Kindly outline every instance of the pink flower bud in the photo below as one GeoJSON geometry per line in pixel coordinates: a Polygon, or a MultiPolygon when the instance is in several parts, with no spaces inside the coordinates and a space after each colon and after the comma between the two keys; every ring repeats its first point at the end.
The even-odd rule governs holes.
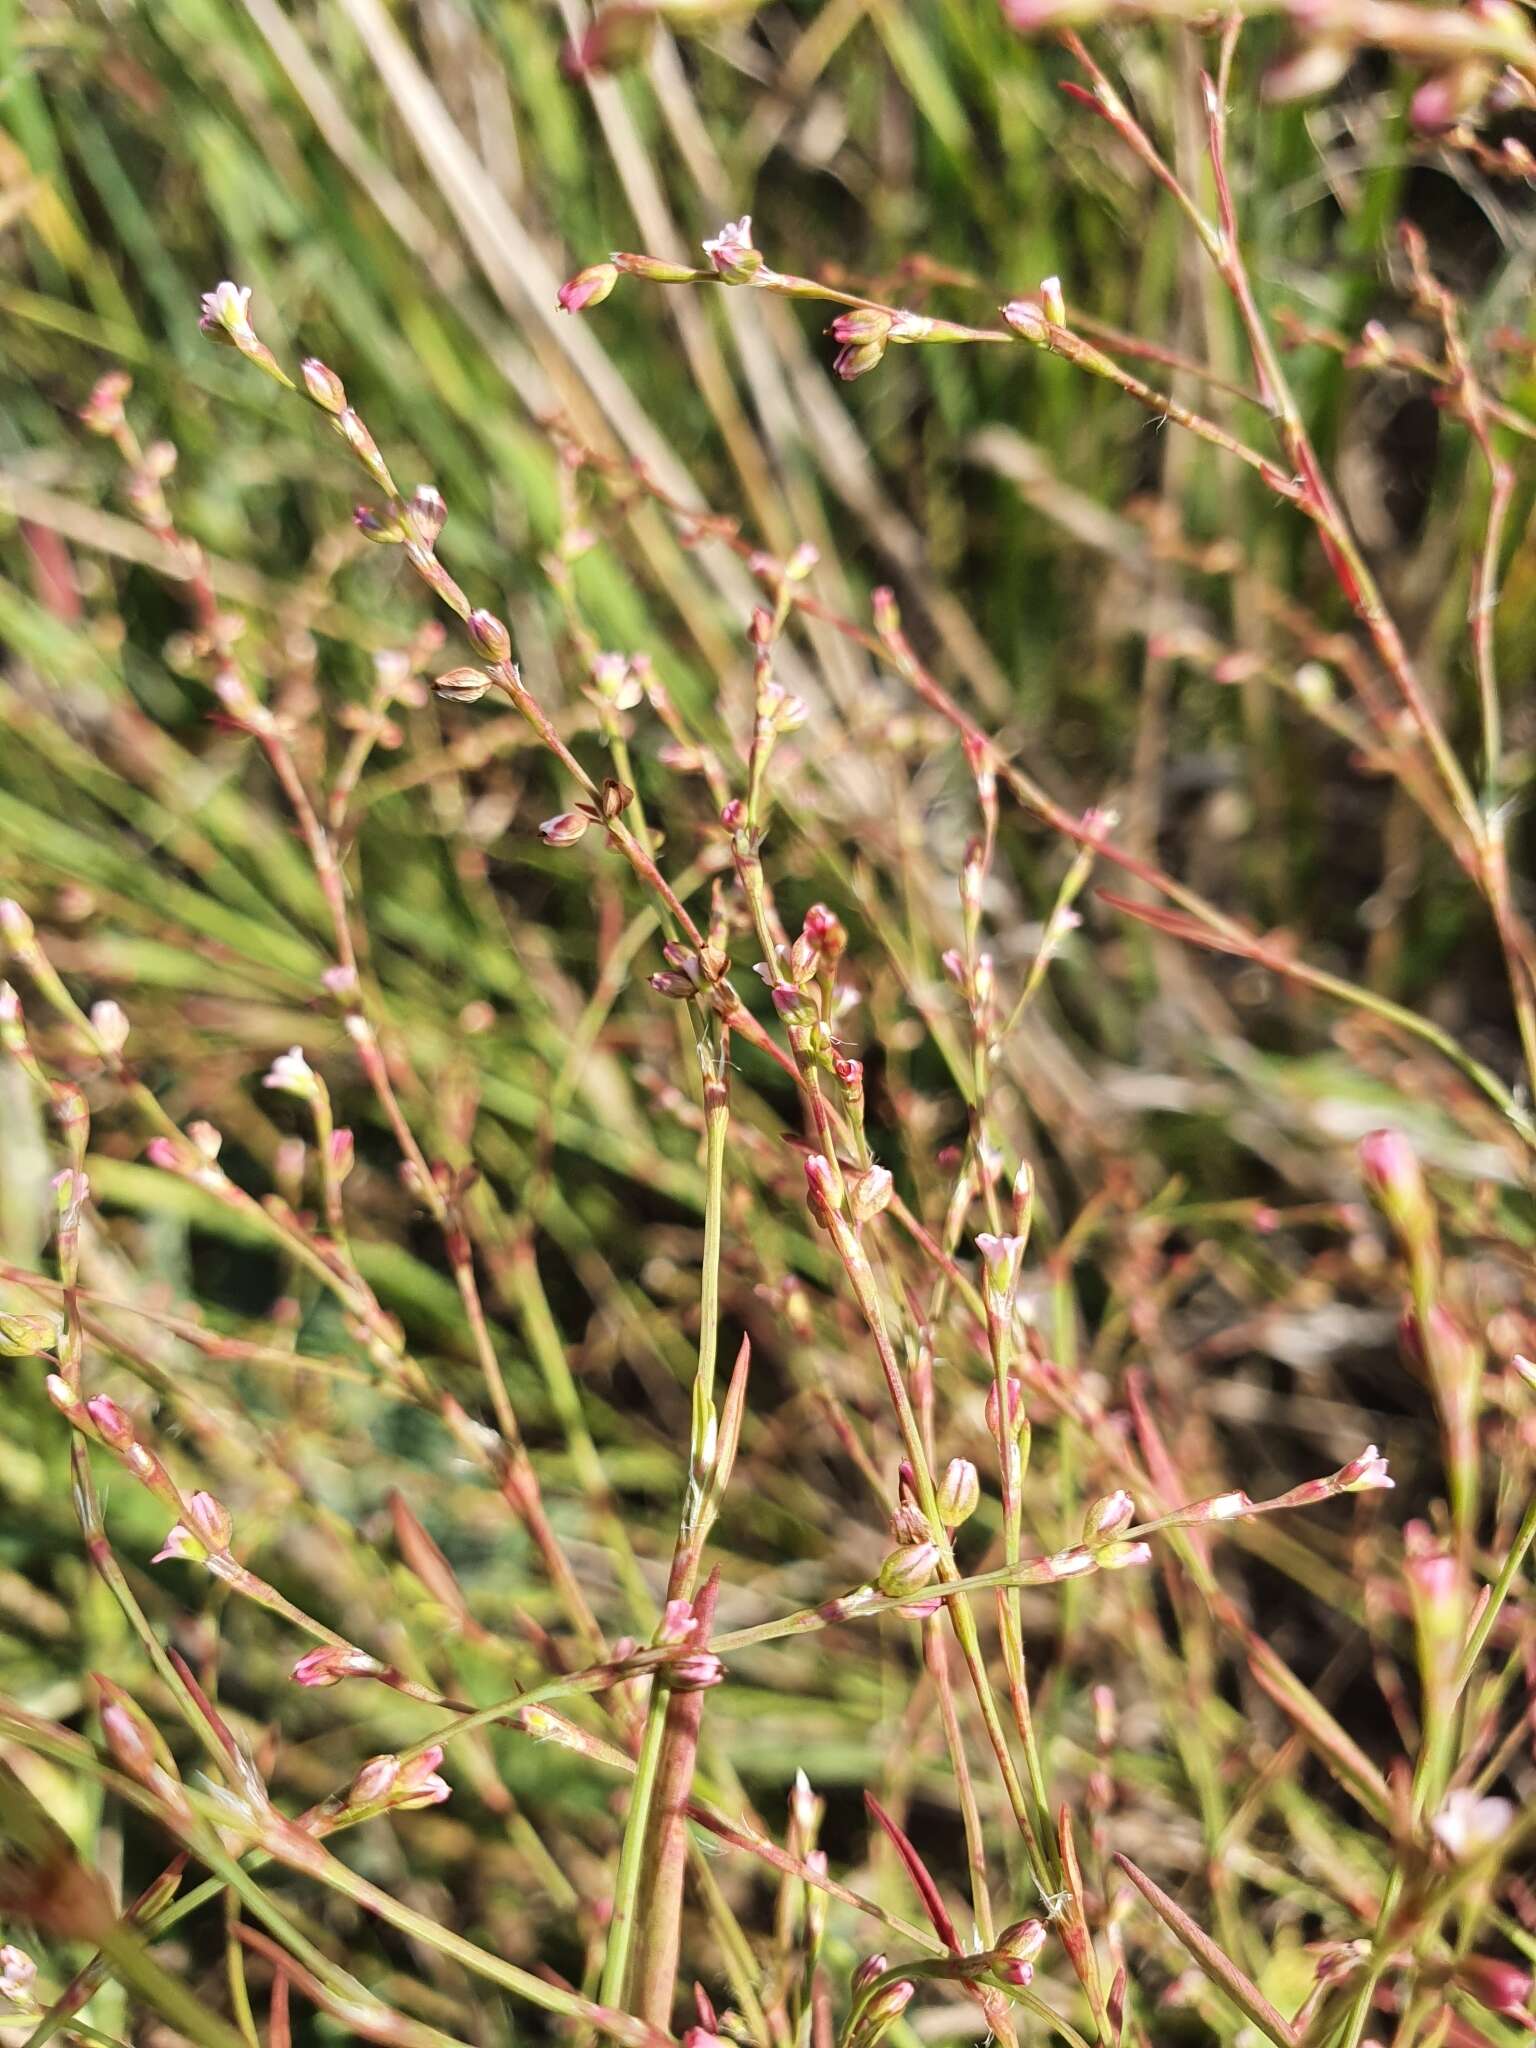
{"type": "Polygon", "coordinates": [[[100,435],[111,436],[124,424],[124,402],[132,389],[132,380],[125,372],[115,371],[107,374],[98,380],[85,404],[80,408],[78,416],[87,430],[100,435]]]}
{"type": "Polygon", "coordinates": [[[709,1651],[695,1651],[668,1663],[664,1666],[666,1682],[673,1690],[683,1692],[702,1691],[720,1684],[725,1676],[725,1667],[720,1657],[709,1651]]]}
{"type": "Polygon", "coordinates": [[[1025,1240],[1020,1236],[979,1233],[974,1242],[983,1262],[989,1306],[1001,1314],[1010,1314],[1017,1289],[1020,1267],[1025,1246],[1025,1240]]]}
{"type": "Polygon", "coordinates": [[[874,1992],[860,2014],[853,2040],[861,2048],[871,2048],[905,2011],[915,1994],[915,1983],[909,1979],[899,1979],[874,1992]]]}
{"type": "Polygon", "coordinates": [[[330,1687],[348,1678],[371,1676],[385,1669],[377,1660],[361,1651],[345,1645],[323,1645],[301,1656],[290,1673],[295,1682],[311,1689],[330,1687]]]}
{"type": "Polygon", "coordinates": [[[511,652],[510,634],[505,624],[487,609],[476,609],[471,612],[465,622],[467,632],[478,652],[493,663],[502,663],[509,659],[511,652]]]}
{"type": "Polygon", "coordinates": [[[1042,345],[1049,335],[1046,318],[1040,307],[1030,300],[1016,299],[1005,304],[1001,309],[1002,316],[1007,325],[1025,340],[1042,345]]]}
{"type": "Polygon", "coordinates": [[[290,1094],[307,1101],[318,1101],[320,1097],[320,1082],[308,1064],[301,1046],[295,1044],[285,1053],[277,1057],[263,1079],[263,1086],[269,1089],[290,1094]]]}
{"type": "Polygon", "coordinates": [[[946,1526],[952,1528],[963,1524],[974,1513],[980,1502],[981,1492],[978,1472],[974,1462],[964,1458],[956,1458],[949,1462],[940,1480],[936,1494],[939,1515],[946,1526]]]}
{"type": "Polygon", "coordinates": [[[1135,1502],[1125,1489],[1118,1489],[1092,1503],[1086,1512],[1083,1536],[1084,1543],[1093,1546],[1118,1536],[1135,1518],[1135,1502]]]}
{"type": "Polygon", "coordinates": [[[584,268],[560,287],[557,293],[557,307],[568,315],[580,313],[606,299],[616,286],[620,272],[613,262],[605,261],[584,268]]]}
{"type": "Polygon", "coordinates": [[[432,484],[422,483],[414,489],[410,502],[411,514],[418,533],[429,547],[434,545],[447,521],[447,507],[441,492],[432,484]]]}
{"type": "Polygon", "coordinates": [[[121,1052],[129,1035],[129,1023],[126,1015],[118,1003],[110,999],[102,999],[93,1004],[90,1013],[90,1022],[98,1042],[105,1051],[114,1055],[121,1052]]]}
{"type": "Polygon", "coordinates": [[[855,381],[878,367],[886,351],[886,344],[882,339],[843,347],[835,356],[833,365],[834,373],[840,381],[855,381]]]}
{"type": "Polygon", "coordinates": [[[129,1417],[110,1396],[98,1395],[85,1402],[86,1410],[103,1444],[116,1451],[126,1450],[135,1440],[135,1430],[129,1417]]]}
{"type": "Polygon", "coordinates": [[[352,1807],[363,1807],[386,1804],[400,1774],[400,1759],[394,1754],[383,1754],[368,1759],[359,1769],[347,1794],[347,1804],[352,1807]]]}
{"type": "Polygon", "coordinates": [[[592,822],[583,812],[569,810],[542,821],[538,828],[539,835],[546,845],[556,848],[568,847],[579,842],[592,822]]]}
{"type": "Polygon", "coordinates": [[[884,1952],[877,1952],[864,1959],[854,1972],[851,1981],[853,1993],[857,1995],[867,1990],[889,1967],[888,1958],[884,1952]]]}
{"type": "Polygon", "coordinates": [[[926,1539],[899,1548],[889,1553],[881,1565],[877,1580],[881,1593],[888,1597],[899,1598],[915,1593],[930,1583],[938,1567],[940,1552],[933,1540],[926,1539]]]}
{"type": "Polygon", "coordinates": [[[1514,1962],[1475,1954],[1465,1956],[1456,1967],[1455,1980],[1486,2008],[1494,2012],[1529,2020],[1533,1985],[1532,1973],[1514,1962]]]}
{"type": "Polygon", "coordinates": [[[1419,1161],[1408,1139],[1400,1132],[1383,1129],[1370,1134],[1359,1145],[1359,1158],[1365,1182],[1412,1259],[1433,1257],[1437,1241],[1436,1217],[1419,1161]]]}
{"type": "Polygon", "coordinates": [[[316,358],[307,358],[301,364],[301,374],[306,391],[313,402],[335,418],[347,409],[347,395],[341,379],[333,370],[316,358]]]}
{"type": "Polygon", "coordinates": [[[771,995],[775,1011],[786,1023],[804,1026],[815,1023],[819,1015],[819,1007],[814,997],[789,981],[772,984],[771,995]]]}
{"type": "Polygon", "coordinates": [[[821,1154],[811,1154],[804,1160],[804,1170],[808,1187],[808,1201],[813,1217],[822,1222],[824,1212],[828,1215],[837,1213],[840,1208],[838,1186],[829,1163],[821,1154]]]}
{"type": "Polygon", "coordinates": [[[227,1509],[208,1491],[193,1492],[187,1504],[189,1520],[193,1530],[210,1551],[220,1552],[228,1549],[232,1536],[232,1520],[227,1509]]]}
{"type": "Polygon", "coordinates": [[[1093,1559],[1103,1571],[1115,1571],[1142,1566],[1149,1563],[1152,1557],[1151,1547],[1145,1540],[1113,1541],[1093,1551],[1093,1559]]]}

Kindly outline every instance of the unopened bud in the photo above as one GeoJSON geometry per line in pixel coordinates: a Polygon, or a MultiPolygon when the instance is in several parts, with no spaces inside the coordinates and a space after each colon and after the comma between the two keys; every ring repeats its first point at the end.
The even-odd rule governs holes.
{"type": "Polygon", "coordinates": [[[505,662],[511,657],[511,636],[505,624],[492,613],[482,608],[471,611],[465,622],[467,632],[478,652],[493,663],[505,662]]]}
{"type": "Polygon", "coordinates": [[[1062,327],[1066,325],[1066,312],[1062,290],[1059,278],[1053,275],[1043,280],[1040,287],[1040,301],[1045,317],[1053,326],[1062,327]]]}
{"type": "Polygon", "coordinates": [[[547,846],[558,848],[567,847],[578,843],[585,834],[592,820],[580,811],[568,811],[556,815],[541,822],[538,828],[539,836],[547,846]]]}
{"type": "Polygon", "coordinates": [[[940,1553],[937,1545],[930,1539],[906,1545],[888,1554],[880,1567],[878,1582],[881,1593],[890,1598],[902,1598],[918,1591],[930,1583],[938,1566],[940,1553]]]}
{"type": "Polygon", "coordinates": [[[1412,1259],[1433,1258],[1437,1240],[1436,1216],[1419,1161],[1408,1139],[1400,1132],[1383,1129],[1370,1134],[1359,1145],[1359,1158],[1365,1182],[1412,1259]]]}
{"type": "Polygon", "coordinates": [[[306,391],[314,402],[333,417],[338,416],[347,409],[347,395],[341,379],[333,370],[317,358],[307,358],[301,364],[301,374],[306,391]]]}
{"type": "Polygon", "coordinates": [[[1119,1489],[1091,1503],[1085,1517],[1083,1541],[1090,1546],[1104,1542],[1119,1535],[1134,1520],[1135,1504],[1131,1495],[1124,1489],[1119,1489]]]}
{"type": "Polygon", "coordinates": [[[130,1030],[128,1018],[118,1003],[110,999],[102,999],[93,1004],[90,1013],[91,1026],[99,1043],[107,1053],[114,1055],[120,1052],[126,1043],[130,1030]]]}
{"type": "Polygon", "coordinates": [[[666,1683],[675,1691],[688,1692],[705,1690],[720,1684],[725,1676],[725,1668],[720,1656],[708,1651],[695,1651],[667,1663],[664,1669],[666,1683]]]}
{"type": "Polygon", "coordinates": [[[966,1458],[956,1458],[949,1462],[940,1480],[936,1494],[937,1507],[941,1519],[947,1527],[953,1528],[968,1520],[980,1503],[981,1493],[978,1471],[974,1463],[966,1458]]]}
{"type": "Polygon", "coordinates": [[[418,533],[427,546],[433,546],[447,521],[447,506],[442,494],[434,485],[423,483],[416,487],[410,501],[410,511],[418,533]]]}
{"type": "MultiPolygon", "coordinates": [[[[1009,1374],[1006,1384],[1007,1404],[1007,1429],[1010,1437],[1018,1438],[1029,1424],[1022,1385],[1017,1376],[1009,1374]]],[[[1002,1428],[1002,1413],[995,1378],[986,1395],[984,1418],[988,1430],[994,1438],[999,1438],[1002,1428]]]]}
{"type": "Polygon", "coordinates": [[[857,1995],[867,1990],[889,1967],[887,1954],[878,1952],[864,1959],[854,1971],[851,1982],[853,1993],[857,1995]]]}
{"type": "Polygon", "coordinates": [[[617,283],[620,272],[614,262],[608,261],[588,266],[560,286],[557,295],[557,307],[566,314],[577,314],[599,304],[608,297],[617,283]]]}
{"type": "Polygon", "coordinates": [[[313,1689],[328,1688],[349,1678],[374,1676],[386,1668],[366,1653],[347,1645],[324,1645],[301,1656],[291,1671],[291,1678],[302,1686],[313,1689]]]}

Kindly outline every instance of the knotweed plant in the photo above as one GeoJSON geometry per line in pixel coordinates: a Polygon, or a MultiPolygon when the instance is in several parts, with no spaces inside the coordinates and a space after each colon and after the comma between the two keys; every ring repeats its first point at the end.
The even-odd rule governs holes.
{"type": "MultiPolygon", "coordinates": [[[[829,260],[787,269],[747,213],[702,240],[702,262],[621,251],[542,295],[537,511],[515,579],[398,438],[353,400],[373,344],[292,350],[254,287],[226,280],[178,310],[185,361],[319,477],[320,532],[285,579],[204,536],[188,465],[125,369],[97,378],[69,431],[112,466],[116,510],[83,522],[36,480],[16,485],[33,586],[5,683],[4,1111],[9,1154],[0,1346],[15,1372],[0,1761],[0,2018],[7,2042],[515,2041],[845,2048],[944,2040],[1504,2048],[1536,2031],[1536,1701],[1535,941],[1512,847],[1533,735],[1499,675],[1501,579],[1518,577],[1529,346],[1489,335],[1410,220],[1391,253],[1412,328],[1278,315],[1240,210],[1266,123],[1239,13],[1117,43],[1120,8],[1012,5],[1007,34],[1059,32],[1065,95],[1096,169],[1170,209],[1210,356],[1124,330],[1054,275],[1025,291],[919,256],[868,284],[829,260]],[[1163,430],[1158,503],[1106,509],[1052,480],[1054,515],[1136,562],[1149,703],[1175,668],[1243,693],[1256,758],[1274,701],[1309,723],[1454,895],[1480,1014],[1409,1000],[1408,976],[1262,920],[1148,811],[1161,742],[1085,791],[1021,725],[996,663],[907,549],[902,591],[865,573],[789,459],[776,481],[720,352],[728,335],[762,421],[844,419],[803,341],[809,305],[837,384],[867,389],[942,351],[936,386],[1018,360],[1163,430]],[[1349,510],[1291,358],[1423,383],[1469,458],[1453,568],[1461,661],[1426,662],[1349,510]],[[592,336],[625,312],[641,346],[662,286],[745,503],[716,510],[635,425],[592,336]],[[1202,524],[1201,477],[1256,517],[1252,548],[1202,524]],[[132,570],[86,576],[75,556],[98,545],[132,570]]],[[[1529,96],[1536,51],[1517,12],[1351,5],[1297,13],[1270,95],[1331,86],[1370,48],[1408,61],[1408,119],[1480,168],[1524,173],[1473,117],[1529,96]]],[[[566,55],[651,219],[611,67],[640,51],[697,164],[712,147],[663,9],[606,10],[566,55]]],[[[382,9],[345,11],[452,203],[505,254],[517,225],[382,9]]],[[[348,168],[387,173],[290,23],[259,27],[348,168]]],[[[399,304],[424,336],[452,276],[434,219],[394,188],[432,289],[399,304]]],[[[922,33],[895,32],[917,105],[945,104],[922,33]]]]}

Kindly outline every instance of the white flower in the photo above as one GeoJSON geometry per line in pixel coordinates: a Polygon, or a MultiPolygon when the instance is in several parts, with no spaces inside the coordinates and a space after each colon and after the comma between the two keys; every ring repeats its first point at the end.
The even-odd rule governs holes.
{"type": "Polygon", "coordinates": [[[93,1004],[90,1013],[91,1026],[100,1044],[111,1054],[120,1053],[127,1040],[130,1028],[127,1017],[119,1004],[111,999],[102,999],[93,1004]]]}
{"type": "Polygon", "coordinates": [[[1433,1833],[1457,1861],[1467,1861],[1500,1840],[1514,1820],[1514,1806],[1509,1800],[1496,1796],[1481,1797],[1469,1788],[1461,1787],[1452,1791],[1431,1824],[1433,1833]]]}
{"type": "Polygon", "coordinates": [[[301,1046],[295,1044],[285,1053],[278,1056],[263,1079],[263,1087],[291,1094],[308,1101],[318,1100],[320,1091],[318,1078],[308,1065],[301,1046]]]}
{"type": "Polygon", "coordinates": [[[213,291],[202,295],[202,314],[200,326],[206,334],[227,336],[231,341],[255,338],[248,316],[251,288],[238,286],[227,280],[221,282],[213,291]]]}

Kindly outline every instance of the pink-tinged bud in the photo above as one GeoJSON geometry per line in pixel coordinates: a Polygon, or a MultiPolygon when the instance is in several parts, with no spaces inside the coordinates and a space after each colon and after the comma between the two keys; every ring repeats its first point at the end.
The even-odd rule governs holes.
{"type": "Polygon", "coordinates": [[[121,1052],[129,1035],[129,1021],[119,1004],[110,999],[102,999],[93,1004],[90,1014],[91,1025],[100,1046],[108,1053],[114,1055],[121,1052]]]}
{"type": "Polygon", "coordinates": [[[1387,1471],[1387,1458],[1373,1444],[1367,1446],[1356,1458],[1350,1461],[1335,1476],[1335,1484],[1341,1493],[1393,1488],[1394,1482],[1387,1471]]]}
{"type": "Polygon", "coordinates": [[[647,281],[670,284],[691,282],[697,274],[692,267],[670,262],[641,253],[627,252],[614,252],[609,260],[619,273],[638,277],[647,281]]]}
{"type": "Polygon", "coordinates": [[[186,1136],[193,1145],[193,1150],[206,1165],[216,1165],[223,1147],[223,1134],[198,1115],[186,1127],[186,1136]]]}
{"type": "MultiPolygon", "coordinates": [[[[1008,1435],[1017,1439],[1028,1425],[1023,1386],[1018,1378],[1010,1374],[1007,1380],[1008,1435]]],[[[994,1438],[1001,1437],[1002,1419],[997,1386],[995,1380],[986,1394],[984,1417],[987,1429],[994,1438]]]]}
{"type": "MultiPolygon", "coordinates": [[[[1047,1929],[1038,1918],[1030,1917],[1012,1924],[1001,1931],[994,1944],[993,1954],[1018,1964],[1031,1965],[1038,1959],[1046,1943],[1047,1929]]],[[[1010,1981],[1029,1981],[1014,1979],[1010,1981]]]]}
{"type": "Polygon", "coordinates": [[[363,537],[379,545],[399,544],[407,538],[406,527],[396,515],[381,513],[368,505],[359,505],[354,509],[353,521],[356,528],[363,537]]]}
{"type": "Polygon", "coordinates": [[[1045,316],[1040,307],[1030,300],[1016,299],[1005,304],[1001,309],[1002,316],[1007,325],[1027,341],[1040,345],[1046,342],[1049,330],[1045,316]]]}
{"type": "Polygon", "coordinates": [[[874,342],[883,343],[890,335],[893,323],[892,314],[878,307],[861,307],[844,311],[832,320],[827,330],[832,339],[843,345],[860,345],[874,342]]]}
{"type": "Polygon", "coordinates": [[[479,608],[470,612],[465,622],[466,630],[477,651],[490,662],[499,663],[507,661],[511,653],[511,640],[509,630],[503,622],[486,609],[479,608]]]}
{"type": "Polygon", "coordinates": [[[228,1549],[233,1533],[232,1520],[227,1509],[209,1492],[200,1490],[193,1493],[187,1503],[188,1516],[192,1530],[210,1551],[221,1552],[228,1549]]]}
{"type": "Polygon", "coordinates": [[[954,1528],[968,1520],[980,1504],[981,1492],[978,1470],[970,1459],[956,1458],[949,1462],[937,1486],[936,1499],[939,1515],[946,1527],[954,1528]]]}
{"type": "Polygon", "coordinates": [[[43,1313],[9,1312],[0,1314],[0,1357],[28,1357],[50,1354],[57,1350],[61,1329],[58,1319],[43,1313]]]}
{"type": "Polygon", "coordinates": [[[655,1639],[657,1645],[675,1646],[684,1643],[697,1633],[698,1620],[691,1602],[685,1598],[667,1601],[655,1639]]]}
{"type": "Polygon", "coordinates": [[[176,1776],[170,1754],[148,1717],[122,1688],[100,1674],[92,1674],[99,1698],[99,1711],[103,1735],[116,1763],[129,1775],[143,1782],[161,1771],[176,1776]]]}
{"type": "Polygon", "coordinates": [[[853,2038],[858,2048],[871,2048],[905,2011],[915,1994],[915,1983],[909,1979],[899,1979],[874,1992],[861,2012],[853,2038]]]}
{"type": "Polygon", "coordinates": [[[395,1754],[382,1754],[368,1759],[359,1769],[347,1794],[347,1805],[353,1809],[387,1804],[401,1771],[400,1759],[395,1754]]]}
{"type": "Polygon", "coordinates": [[[301,374],[306,392],[314,403],[333,417],[338,416],[348,408],[347,395],[341,378],[318,358],[307,358],[301,364],[301,374]]]}
{"type": "Polygon", "coordinates": [[[1510,1961],[1478,1955],[1468,1955],[1461,1960],[1454,1972],[1454,1980],[1489,2011],[1529,2020],[1534,1977],[1530,1971],[1510,1961]]]}
{"type": "Polygon", "coordinates": [[[102,1443],[112,1450],[120,1452],[127,1450],[135,1441],[136,1433],[130,1418],[110,1396],[101,1395],[90,1398],[84,1406],[102,1443]]]}
{"type": "Polygon", "coordinates": [[[183,1160],[173,1140],[163,1136],[157,1136],[149,1140],[145,1148],[145,1156],[151,1164],[162,1170],[179,1171],[183,1160]]]}
{"type": "Polygon", "coordinates": [[[882,339],[844,347],[835,355],[833,366],[835,375],[841,381],[855,381],[878,367],[886,351],[886,344],[882,339]]]}
{"type": "Polygon", "coordinates": [[[327,1688],[349,1678],[373,1676],[383,1671],[385,1667],[372,1657],[361,1651],[345,1645],[324,1645],[304,1654],[295,1664],[290,1677],[297,1683],[310,1689],[327,1688]]]}
{"type": "Polygon", "coordinates": [[[580,811],[568,811],[556,815],[541,822],[538,828],[539,835],[545,844],[554,848],[569,847],[579,842],[588,830],[592,820],[580,811]]]}
{"type": "Polygon", "coordinates": [[[1064,327],[1066,323],[1066,311],[1059,277],[1052,275],[1042,281],[1039,290],[1041,308],[1046,318],[1053,326],[1064,327]]]}
{"type": "Polygon", "coordinates": [[[857,1996],[867,1990],[889,1968],[888,1957],[884,1952],[877,1952],[864,1959],[854,1972],[851,1981],[852,1992],[857,1996]]]}
{"type": "Polygon", "coordinates": [[[1092,1503],[1086,1512],[1083,1536],[1084,1543],[1093,1546],[1116,1537],[1134,1520],[1136,1503],[1125,1489],[1118,1489],[1092,1503]]]}
{"type": "Polygon", "coordinates": [[[823,1211],[829,1214],[838,1212],[841,1207],[837,1183],[828,1160],[820,1154],[811,1154],[803,1161],[808,1190],[808,1201],[813,1217],[823,1222],[823,1211]]]}
{"type": "Polygon", "coordinates": [[[606,261],[586,267],[562,285],[557,292],[557,307],[566,314],[578,314],[604,301],[615,288],[620,273],[614,262],[606,261]]]}
{"type": "Polygon", "coordinates": [[[132,390],[132,380],[125,372],[115,371],[107,374],[98,380],[85,404],[79,410],[78,417],[88,431],[109,437],[119,430],[125,421],[124,402],[132,390]]]}
{"type": "Polygon", "coordinates": [[[1151,1547],[1145,1540],[1112,1541],[1094,1550],[1093,1559],[1102,1570],[1115,1571],[1138,1567],[1150,1563],[1152,1556],[1151,1547]]]}
{"type": "Polygon", "coordinates": [[[901,1598],[919,1591],[930,1583],[938,1567],[940,1553],[937,1545],[930,1539],[903,1546],[889,1553],[881,1565],[877,1582],[882,1594],[891,1598],[901,1598]]]}
{"type": "Polygon", "coordinates": [[[1437,1231],[1435,1213],[1418,1158],[1407,1138],[1401,1132],[1385,1129],[1369,1134],[1358,1146],[1363,1179],[1412,1259],[1433,1258],[1436,1249],[1437,1231]]]}
{"type": "Polygon", "coordinates": [[[433,677],[431,686],[435,695],[443,702],[470,704],[478,702],[492,686],[492,678],[483,670],[470,666],[460,666],[433,677]]]}
{"type": "Polygon", "coordinates": [[[861,1225],[871,1220],[889,1206],[893,1195],[893,1180],[890,1171],[879,1165],[874,1165],[862,1172],[850,1175],[847,1180],[850,1216],[855,1223],[861,1225]]]}
{"type": "Polygon", "coordinates": [[[921,1544],[929,1540],[929,1526],[921,1508],[912,1500],[903,1499],[888,1518],[888,1527],[893,1542],[898,1546],[921,1544]]]}
{"type": "Polygon", "coordinates": [[[749,284],[763,272],[764,259],[752,244],[751,217],[743,215],[738,221],[729,222],[714,236],[707,239],[701,244],[710,264],[724,283],[732,285],[749,284]]]}
{"type": "Polygon", "coordinates": [[[1432,1832],[1457,1862],[1470,1861],[1499,1842],[1508,1831],[1515,1817],[1515,1808],[1508,1799],[1496,1796],[1481,1797],[1468,1786],[1452,1790],[1431,1823],[1432,1832]]]}
{"type": "Polygon", "coordinates": [[[262,1085],[271,1090],[287,1093],[308,1101],[319,1101],[321,1090],[318,1078],[308,1064],[301,1046],[295,1044],[285,1053],[278,1056],[264,1077],[262,1085]]]}
{"type": "Polygon", "coordinates": [[[450,1797],[451,1789],[448,1783],[439,1773],[444,1754],[440,1745],[432,1745],[416,1756],[401,1762],[390,1803],[395,1810],[408,1811],[442,1803],[450,1797]]]}
{"type": "Polygon", "coordinates": [[[25,1952],[10,1944],[0,1945],[0,1998],[15,2006],[31,2007],[35,2002],[33,1990],[36,1976],[36,1963],[25,1952]]]}
{"type": "Polygon", "coordinates": [[[695,2025],[686,2029],[681,2038],[681,2048],[732,2048],[729,2040],[707,2026],[695,2025]]]}
{"type": "Polygon", "coordinates": [[[330,1135],[328,1157],[331,1174],[338,1184],[345,1182],[352,1172],[355,1162],[355,1140],[353,1131],[345,1126],[335,1128],[330,1135]]]}
{"type": "Polygon", "coordinates": [[[721,1683],[725,1676],[725,1667],[719,1656],[710,1651],[695,1651],[667,1663],[664,1668],[665,1681],[673,1691],[690,1692],[707,1690],[721,1683]]]}
{"type": "MultiPolygon", "coordinates": [[[[414,489],[410,502],[410,509],[413,521],[418,533],[427,546],[433,546],[445,526],[448,514],[446,503],[441,492],[433,485],[424,482],[414,489]]],[[[410,670],[407,661],[406,674],[410,670]]]]}

